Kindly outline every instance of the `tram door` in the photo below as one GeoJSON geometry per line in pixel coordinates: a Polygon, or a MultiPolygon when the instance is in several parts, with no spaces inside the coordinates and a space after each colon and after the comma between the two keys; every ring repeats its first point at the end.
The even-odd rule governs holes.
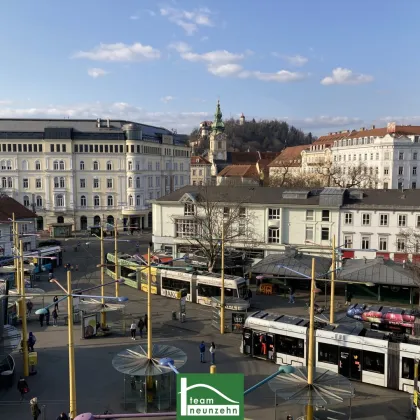
{"type": "Polygon", "coordinates": [[[270,360],[274,360],[274,336],[271,334],[267,334],[263,332],[259,332],[253,331],[253,352],[251,356],[270,360]]]}
{"type": "Polygon", "coordinates": [[[246,328],[243,333],[243,353],[247,355],[251,355],[252,349],[252,332],[251,330],[246,328]]]}
{"type": "Polygon", "coordinates": [[[345,347],[340,347],[339,372],[339,374],[351,379],[356,380],[361,380],[361,354],[362,354],[361,350],[356,349],[352,349],[345,347]]]}

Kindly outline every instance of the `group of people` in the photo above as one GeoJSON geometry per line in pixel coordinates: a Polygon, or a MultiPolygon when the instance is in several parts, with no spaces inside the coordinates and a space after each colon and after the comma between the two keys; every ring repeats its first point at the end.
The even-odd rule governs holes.
{"type": "MultiPolygon", "coordinates": [[[[206,346],[204,341],[202,341],[199,346],[200,354],[200,362],[202,363],[206,363],[205,358],[206,346]]],[[[211,344],[209,350],[211,358],[211,362],[214,366],[215,364],[215,357],[216,347],[214,342],[211,342],[211,344]]]]}
{"type": "Polygon", "coordinates": [[[39,315],[39,319],[40,325],[42,328],[44,325],[44,320],[47,326],[51,325],[50,324],[50,319],[52,315],[53,322],[53,326],[58,326],[58,318],[59,312],[58,301],[58,297],[54,296],[53,300],[54,304],[54,308],[51,314],[49,308],[46,308],[46,314],[42,313],[39,315]]]}
{"type": "Polygon", "coordinates": [[[136,333],[138,327],[140,338],[143,338],[143,332],[144,328],[147,332],[148,322],[148,316],[149,315],[145,314],[144,318],[140,318],[137,325],[133,319],[131,326],[130,327],[131,338],[132,340],[136,340],[136,333]]]}

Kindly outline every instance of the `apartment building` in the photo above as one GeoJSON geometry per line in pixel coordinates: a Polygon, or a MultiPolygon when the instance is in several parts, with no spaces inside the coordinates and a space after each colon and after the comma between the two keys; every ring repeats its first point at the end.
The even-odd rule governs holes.
{"type": "Polygon", "coordinates": [[[3,192],[37,213],[37,230],[46,230],[50,224],[71,222],[73,230],[84,230],[101,222],[113,224],[116,219],[121,219],[124,226],[141,229],[151,226],[151,201],[190,183],[190,150],[181,137],[166,129],[122,120],[22,119],[0,119],[0,187],[3,192]]]}
{"type": "Polygon", "coordinates": [[[192,156],[190,162],[190,172],[191,170],[190,179],[192,185],[208,185],[212,182],[211,173],[211,164],[205,157],[199,156],[192,156]]]}

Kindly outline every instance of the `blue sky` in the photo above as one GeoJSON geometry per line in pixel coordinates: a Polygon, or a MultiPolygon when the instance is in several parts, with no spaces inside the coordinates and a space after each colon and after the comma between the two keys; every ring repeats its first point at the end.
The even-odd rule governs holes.
{"type": "Polygon", "coordinates": [[[116,1],[110,0],[73,0],[69,2],[46,0],[17,0],[0,4],[0,117],[117,117],[163,126],[187,133],[202,120],[211,118],[220,97],[224,117],[237,117],[242,111],[247,118],[275,118],[285,120],[305,130],[320,134],[338,129],[357,128],[372,124],[383,125],[390,120],[406,124],[420,124],[420,57],[418,53],[420,1],[408,0],[398,2],[390,0],[264,0],[260,2],[245,0],[179,0],[175,1],[135,0],[116,1]]]}

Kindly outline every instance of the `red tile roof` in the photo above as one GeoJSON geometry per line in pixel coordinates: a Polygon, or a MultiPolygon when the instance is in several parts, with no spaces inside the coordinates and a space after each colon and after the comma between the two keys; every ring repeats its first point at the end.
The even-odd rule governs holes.
{"type": "Polygon", "coordinates": [[[232,152],[231,156],[232,164],[238,165],[243,164],[253,164],[257,163],[261,159],[269,159],[274,160],[281,152],[232,152]]]}
{"type": "Polygon", "coordinates": [[[288,147],[284,149],[278,157],[271,162],[268,166],[270,167],[283,166],[286,164],[289,166],[300,166],[301,162],[301,151],[310,149],[310,145],[300,145],[298,146],[288,147]]]}
{"type": "Polygon", "coordinates": [[[231,165],[224,168],[217,176],[224,177],[244,177],[249,178],[258,177],[259,175],[258,171],[255,164],[250,164],[252,165],[231,165]]]}
{"type": "Polygon", "coordinates": [[[211,165],[211,163],[205,158],[201,156],[191,156],[190,161],[191,165],[211,165]]]}
{"type": "Polygon", "coordinates": [[[23,219],[36,218],[36,214],[24,206],[14,199],[6,195],[0,195],[0,221],[6,221],[10,218],[12,218],[14,213],[16,219],[23,219]]]}

